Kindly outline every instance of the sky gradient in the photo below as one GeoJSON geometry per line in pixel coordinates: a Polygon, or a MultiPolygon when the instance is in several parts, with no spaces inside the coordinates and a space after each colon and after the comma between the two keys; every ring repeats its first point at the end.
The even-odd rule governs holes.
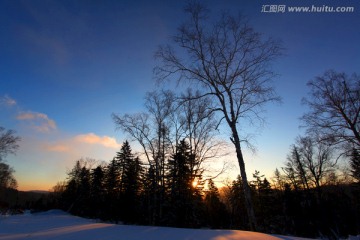
{"type": "MultiPolygon", "coordinates": [[[[48,190],[58,182],[65,180],[67,172],[81,156],[106,161],[111,160],[127,137],[124,133],[117,131],[111,117],[112,113],[133,113],[142,111],[145,93],[157,89],[152,70],[155,65],[154,53],[159,45],[168,43],[184,19],[183,9],[185,2],[181,1],[39,1],[1,0],[0,5],[0,126],[15,130],[22,139],[17,155],[8,155],[6,162],[14,168],[19,190],[48,190]]],[[[307,109],[301,105],[301,100],[307,93],[306,82],[330,69],[348,73],[360,72],[360,2],[356,0],[276,0],[272,1],[254,0],[211,0],[206,2],[212,14],[219,14],[220,9],[246,15],[255,29],[266,36],[281,40],[286,50],[284,55],[274,63],[273,67],[279,75],[273,82],[283,101],[282,105],[268,105],[267,110],[267,124],[254,138],[257,154],[245,153],[247,172],[250,176],[256,169],[270,178],[276,167],[281,168],[291,145],[301,132],[299,118],[307,109]],[[354,6],[354,12],[348,13],[261,13],[264,4],[292,6],[354,6]]],[[[236,166],[229,174],[233,179],[239,170],[236,166]]],[[[229,156],[230,160],[236,165],[236,158],[229,156]]]]}

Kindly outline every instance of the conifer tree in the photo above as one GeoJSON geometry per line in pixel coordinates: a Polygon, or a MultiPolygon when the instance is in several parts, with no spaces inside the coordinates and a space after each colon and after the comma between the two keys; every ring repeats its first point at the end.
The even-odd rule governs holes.
{"type": "Polygon", "coordinates": [[[126,178],[126,172],[130,170],[129,169],[134,157],[131,151],[131,148],[128,141],[125,141],[122,146],[119,152],[117,152],[117,156],[115,157],[117,170],[119,175],[119,190],[122,195],[124,191],[124,183],[128,180],[124,179],[126,178]]]}
{"type": "Polygon", "coordinates": [[[66,189],[63,195],[64,199],[64,206],[66,206],[66,210],[72,213],[73,213],[73,208],[74,210],[77,206],[78,198],[78,191],[80,183],[80,174],[82,166],[82,162],[83,161],[80,160],[76,161],[75,166],[68,173],[68,180],[66,185],[66,189]]]}
{"type": "Polygon", "coordinates": [[[258,218],[259,229],[263,231],[271,231],[270,226],[276,224],[272,224],[272,220],[271,216],[276,216],[278,209],[275,201],[274,200],[274,195],[269,182],[264,175],[261,175],[259,171],[255,170],[255,172],[253,175],[254,181],[252,181],[252,185],[254,192],[254,201],[255,211],[258,218]]]}
{"type": "Polygon", "coordinates": [[[206,220],[209,225],[213,228],[222,228],[228,225],[228,216],[225,205],[220,200],[220,196],[219,191],[212,179],[211,178],[208,182],[208,189],[205,194],[205,199],[204,199],[206,211],[206,220]]]}
{"type": "MultiPolygon", "coordinates": [[[[191,170],[191,165],[194,161],[195,156],[191,153],[189,144],[185,140],[181,140],[176,149],[176,152],[168,162],[169,173],[168,178],[170,193],[170,215],[169,219],[173,222],[170,224],[180,227],[193,227],[198,225],[200,221],[201,201],[201,197],[196,187],[192,185],[196,175],[191,170]]],[[[201,177],[197,175],[196,177],[201,177]]]]}
{"type": "Polygon", "coordinates": [[[97,166],[96,168],[92,170],[91,175],[91,190],[90,194],[91,202],[90,204],[93,216],[103,218],[103,213],[105,197],[104,186],[105,177],[105,173],[102,166],[97,166]]]}
{"type": "Polygon", "coordinates": [[[245,197],[244,195],[242,183],[243,185],[243,183],[240,175],[238,175],[237,179],[233,181],[230,190],[229,203],[230,201],[230,227],[233,228],[237,228],[244,229],[248,228],[248,223],[246,215],[245,197]]]}
{"type": "Polygon", "coordinates": [[[83,216],[89,216],[91,210],[90,207],[90,190],[91,186],[90,179],[90,170],[84,166],[81,168],[80,175],[78,192],[79,202],[78,213],[76,214],[79,214],[83,216]]]}
{"type": "Polygon", "coordinates": [[[106,193],[105,199],[106,207],[106,215],[105,213],[106,219],[116,221],[120,220],[119,219],[120,212],[118,203],[120,194],[119,189],[119,184],[120,186],[119,179],[120,179],[119,172],[117,166],[117,162],[115,158],[108,164],[106,171],[105,185],[106,193]]]}
{"type": "Polygon", "coordinates": [[[140,160],[138,157],[134,157],[129,142],[125,141],[117,155],[118,166],[120,173],[120,200],[122,205],[121,207],[123,216],[123,220],[127,222],[135,222],[137,217],[139,213],[139,198],[141,187],[141,182],[142,168],[140,160]]]}
{"type": "Polygon", "coordinates": [[[354,149],[353,148],[352,154],[350,160],[350,164],[352,176],[360,183],[360,154],[358,150],[354,149]]]}

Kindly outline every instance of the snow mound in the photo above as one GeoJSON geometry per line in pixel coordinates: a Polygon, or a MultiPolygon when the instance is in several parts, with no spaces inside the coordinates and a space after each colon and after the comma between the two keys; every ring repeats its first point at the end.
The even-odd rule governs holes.
{"type": "Polygon", "coordinates": [[[52,209],[54,210],[50,210],[48,211],[35,213],[36,215],[49,216],[67,215],[71,215],[67,213],[62,210],[58,209],[52,209]]]}
{"type": "Polygon", "coordinates": [[[20,240],[24,239],[31,240],[71,240],[76,239],[97,240],[101,239],[122,240],[215,240],[233,240],[237,239],[248,240],[299,240],[304,238],[278,236],[274,236],[262,233],[233,230],[214,230],[192,229],[185,229],[161,227],[142,226],[119,225],[103,223],[97,223],[93,220],[73,216],[60,210],[50,210],[52,211],[28,215],[18,215],[10,216],[6,218],[0,219],[0,240],[20,240]]]}

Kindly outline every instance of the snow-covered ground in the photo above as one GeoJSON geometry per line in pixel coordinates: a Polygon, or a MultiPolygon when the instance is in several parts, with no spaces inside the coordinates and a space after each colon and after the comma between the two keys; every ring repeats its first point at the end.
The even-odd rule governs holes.
{"type": "Polygon", "coordinates": [[[237,239],[250,240],[274,240],[278,239],[291,240],[299,240],[303,238],[270,235],[261,233],[233,230],[216,230],[194,229],[186,229],[148,226],[142,226],[120,225],[96,222],[96,221],[73,216],[59,210],[51,210],[51,211],[35,214],[30,214],[6,216],[0,216],[0,240],[18,240],[22,239],[33,240],[38,240],[43,239],[50,240],[54,239],[59,240],[233,240],[237,239]]]}

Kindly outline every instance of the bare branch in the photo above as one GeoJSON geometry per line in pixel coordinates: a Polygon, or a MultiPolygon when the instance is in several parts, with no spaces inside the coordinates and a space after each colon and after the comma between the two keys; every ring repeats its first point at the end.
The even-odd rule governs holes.
{"type": "Polygon", "coordinates": [[[251,228],[255,228],[256,224],[251,202],[251,193],[247,181],[244,161],[241,149],[241,142],[248,142],[248,139],[243,139],[244,134],[238,128],[244,125],[246,120],[263,122],[263,108],[267,103],[281,100],[273,89],[271,81],[275,74],[270,67],[270,63],[281,54],[282,49],[279,43],[271,39],[264,40],[261,35],[253,30],[242,17],[234,17],[226,13],[222,14],[218,21],[211,23],[207,17],[208,12],[198,3],[190,3],[186,9],[189,16],[189,22],[184,23],[178,30],[178,34],[173,38],[175,46],[186,54],[185,59],[179,57],[174,47],[167,45],[159,48],[156,54],[159,64],[154,71],[156,78],[160,81],[168,80],[175,77],[180,84],[186,82],[198,86],[202,96],[212,96],[212,111],[221,113],[220,119],[224,119],[231,131],[231,140],[236,150],[245,192],[251,228]]]}
{"type": "Polygon", "coordinates": [[[310,107],[310,111],[303,116],[302,120],[308,128],[308,131],[320,136],[322,141],[330,142],[339,145],[346,151],[354,147],[358,149],[360,148],[360,123],[359,119],[360,113],[360,77],[355,74],[351,76],[347,76],[345,73],[338,73],[332,70],[329,70],[322,75],[308,82],[310,89],[309,98],[303,99],[303,102],[310,107]]]}
{"type": "Polygon", "coordinates": [[[3,158],[7,156],[9,154],[15,154],[16,151],[19,147],[18,143],[21,139],[20,137],[16,136],[15,135],[16,132],[13,130],[7,130],[6,132],[5,128],[1,127],[0,128],[0,162],[1,162],[3,158]]]}

